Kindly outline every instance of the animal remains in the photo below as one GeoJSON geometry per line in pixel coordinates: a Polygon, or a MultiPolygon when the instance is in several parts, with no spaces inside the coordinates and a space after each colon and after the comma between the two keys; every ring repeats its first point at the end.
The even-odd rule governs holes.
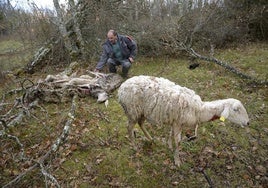
{"type": "Polygon", "coordinates": [[[169,147],[172,148],[172,133],[175,144],[174,161],[177,166],[181,166],[181,160],[179,156],[179,143],[181,139],[182,130],[188,128],[195,128],[195,136],[197,136],[197,128],[200,123],[219,119],[224,122],[226,118],[231,122],[239,125],[243,127],[249,125],[249,118],[246,110],[242,103],[239,100],[231,98],[221,100],[217,100],[209,102],[203,102],[200,97],[192,90],[175,84],[175,83],[163,78],[158,77],[146,76],[141,75],[133,77],[127,80],[119,87],[118,94],[118,98],[119,102],[123,108],[128,119],[128,133],[131,140],[133,140],[134,136],[133,128],[137,122],[145,135],[150,141],[152,138],[144,126],[144,121],[146,120],[153,125],[166,125],[171,126],[171,131],[168,143],[169,147]]]}
{"type": "Polygon", "coordinates": [[[50,102],[57,103],[70,101],[72,96],[77,93],[79,97],[93,96],[91,97],[97,98],[97,102],[101,103],[107,101],[109,97],[109,94],[119,87],[123,80],[122,77],[114,73],[106,74],[90,72],[94,76],[86,75],[77,76],[75,75],[67,76],[66,74],[48,75],[45,80],[39,80],[37,84],[33,84],[33,86],[28,89],[26,94],[24,97],[24,101],[27,101],[29,103],[37,99],[46,102],[50,102]]]}

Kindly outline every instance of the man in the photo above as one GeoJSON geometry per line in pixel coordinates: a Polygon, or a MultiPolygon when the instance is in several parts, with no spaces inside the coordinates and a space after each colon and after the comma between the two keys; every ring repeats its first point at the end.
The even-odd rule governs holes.
{"type": "Polygon", "coordinates": [[[116,67],[120,65],[122,66],[122,75],[123,77],[127,77],[129,69],[130,69],[131,65],[134,61],[135,56],[137,47],[134,41],[130,38],[129,37],[117,34],[115,30],[109,30],[107,34],[107,40],[104,42],[103,47],[103,51],[99,61],[97,64],[95,71],[97,72],[101,71],[105,64],[107,63],[109,68],[109,72],[114,73],[118,72],[117,71],[116,67]]]}

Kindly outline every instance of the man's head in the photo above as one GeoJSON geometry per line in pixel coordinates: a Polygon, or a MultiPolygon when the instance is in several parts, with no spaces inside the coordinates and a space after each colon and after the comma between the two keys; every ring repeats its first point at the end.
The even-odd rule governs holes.
{"type": "Polygon", "coordinates": [[[113,44],[115,44],[117,40],[117,33],[113,30],[109,30],[107,34],[107,37],[109,41],[113,44]]]}

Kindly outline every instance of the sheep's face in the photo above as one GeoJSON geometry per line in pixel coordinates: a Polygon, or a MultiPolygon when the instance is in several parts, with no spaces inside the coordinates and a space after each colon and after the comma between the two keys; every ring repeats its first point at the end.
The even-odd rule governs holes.
{"type": "Polygon", "coordinates": [[[237,102],[232,103],[229,109],[229,115],[228,117],[229,121],[230,121],[243,127],[249,125],[249,118],[246,110],[240,101],[235,101],[237,102]]]}

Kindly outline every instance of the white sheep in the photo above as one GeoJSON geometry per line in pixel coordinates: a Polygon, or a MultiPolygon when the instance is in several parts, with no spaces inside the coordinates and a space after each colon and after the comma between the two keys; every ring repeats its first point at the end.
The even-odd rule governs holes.
{"type": "MultiPolygon", "coordinates": [[[[143,125],[144,121],[146,120],[153,125],[167,125],[171,126],[171,135],[173,132],[173,136],[176,148],[175,149],[174,159],[177,166],[180,166],[181,162],[179,155],[179,143],[181,140],[181,133],[183,128],[195,128],[195,137],[197,134],[197,128],[199,123],[220,119],[221,121],[228,120],[243,127],[249,125],[249,119],[246,110],[240,101],[232,98],[207,102],[203,102],[200,97],[192,90],[175,84],[167,79],[149,76],[135,76],[125,81],[120,87],[118,91],[118,99],[128,118],[128,135],[132,141],[134,136],[133,129],[136,123],[138,123],[145,135],[150,141],[152,138],[143,125]]],[[[172,138],[170,137],[169,142],[169,146],[172,147],[172,138]]]]}

